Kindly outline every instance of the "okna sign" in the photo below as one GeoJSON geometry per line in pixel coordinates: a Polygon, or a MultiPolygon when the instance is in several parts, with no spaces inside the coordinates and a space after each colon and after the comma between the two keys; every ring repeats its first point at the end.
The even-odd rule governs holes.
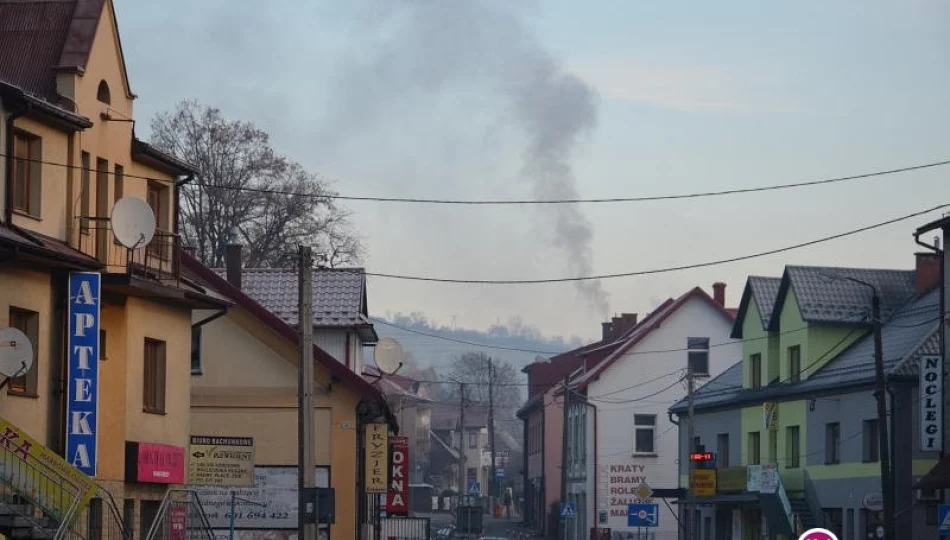
{"type": "Polygon", "coordinates": [[[386,511],[388,515],[407,516],[408,512],[409,484],[408,486],[409,462],[409,446],[407,437],[390,437],[390,443],[391,455],[390,459],[391,467],[390,487],[387,498],[386,511]]]}
{"type": "Polygon", "coordinates": [[[67,382],[66,457],[71,464],[90,477],[97,476],[97,462],[99,355],[101,275],[94,272],[72,272],[69,277],[69,290],[67,311],[68,319],[68,369],[67,382]]]}

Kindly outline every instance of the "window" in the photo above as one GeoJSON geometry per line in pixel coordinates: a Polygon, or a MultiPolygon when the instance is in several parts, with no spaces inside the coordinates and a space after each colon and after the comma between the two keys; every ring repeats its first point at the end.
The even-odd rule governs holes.
{"type": "Polygon", "coordinates": [[[707,516],[703,520],[703,540],[712,540],[712,518],[707,516]]]}
{"type": "Polygon", "coordinates": [[[748,465],[760,465],[760,432],[750,432],[748,435],[748,465]]]}
{"type": "Polygon", "coordinates": [[[836,464],[840,463],[840,423],[835,422],[826,424],[826,433],[825,464],[836,464]]]}
{"type": "Polygon", "coordinates": [[[878,419],[872,419],[863,421],[863,462],[877,462],[879,459],[879,448],[878,419]]]}
{"type": "Polygon", "coordinates": [[[99,356],[100,360],[107,360],[107,334],[106,330],[101,329],[99,333],[99,356]]]}
{"type": "Polygon", "coordinates": [[[478,439],[479,439],[477,431],[469,431],[468,435],[469,443],[469,448],[473,449],[478,447],[478,439]]]}
{"type": "Polygon", "coordinates": [[[42,155],[40,138],[24,132],[17,131],[14,136],[15,158],[16,156],[13,192],[13,209],[38,217],[40,213],[42,155]]]}
{"type": "Polygon", "coordinates": [[[202,374],[201,355],[201,346],[202,326],[192,327],[191,338],[191,374],[202,374]]]}
{"type": "Polygon", "coordinates": [[[796,345],[788,348],[789,368],[789,378],[790,382],[799,382],[801,379],[801,369],[800,346],[796,345]]]}
{"type": "Polygon", "coordinates": [[[777,449],[778,443],[777,436],[777,432],[773,430],[769,430],[769,434],[768,463],[778,463],[777,454],[777,449]]]}
{"type": "Polygon", "coordinates": [[[691,337],[687,338],[688,358],[689,367],[690,367],[694,376],[709,376],[709,338],[701,338],[691,337]]]}
{"type": "Polygon", "coordinates": [[[751,388],[756,389],[761,388],[761,354],[757,353],[750,356],[750,384],[751,388]]]}
{"type": "Polygon", "coordinates": [[[147,190],[147,202],[152,209],[155,215],[157,228],[168,231],[168,191],[167,187],[154,182],[149,182],[147,190]]]}
{"type": "Polygon", "coordinates": [[[655,453],[655,439],[656,415],[648,415],[634,414],[635,434],[635,441],[634,452],[638,454],[651,454],[655,453]]]}
{"type": "Polygon", "coordinates": [[[730,463],[729,448],[729,433],[721,433],[717,435],[717,467],[722,468],[729,467],[730,463]]]}
{"type": "Polygon", "coordinates": [[[148,533],[159,512],[161,504],[161,501],[141,500],[139,507],[140,517],[139,515],[140,533],[140,538],[144,539],[147,538],[148,533]]]}
{"type": "Polygon", "coordinates": [[[91,174],[91,159],[90,154],[86,152],[81,152],[81,167],[80,190],[79,199],[80,197],[80,231],[84,234],[88,234],[89,228],[90,206],[91,174]]]}
{"type": "Polygon", "coordinates": [[[477,470],[478,469],[474,468],[469,467],[471,468],[467,468],[466,474],[467,482],[468,483],[475,482],[477,479],[477,470]]]}
{"type": "Polygon", "coordinates": [[[111,100],[110,91],[107,83],[105,80],[101,80],[98,86],[97,93],[97,100],[103,103],[107,104],[111,104],[111,100]]]}
{"type": "Polygon", "coordinates": [[[829,530],[839,538],[844,538],[843,529],[843,512],[841,508],[824,508],[823,511],[825,519],[824,524],[825,528],[829,530]]]}
{"type": "Polygon", "coordinates": [[[89,501],[87,513],[87,540],[101,540],[103,537],[103,506],[101,498],[95,497],[89,501]]]}
{"type": "Polygon", "coordinates": [[[693,438],[693,442],[692,447],[694,452],[698,452],[702,449],[704,452],[705,450],[702,446],[701,439],[702,438],[697,436],[693,438]]]}
{"type": "MultiPolygon", "coordinates": [[[[847,521],[845,524],[845,528],[846,534],[845,538],[849,539],[854,538],[854,534],[855,514],[854,509],[847,509],[847,521]]],[[[933,524],[936,525],[936,523],[933,524]]]]}
{"type": "Polygon", "coordinates": [[[938,504],[927,504],[925,507],[926,511],[925,520],[927,526],[938,526],[938,504]]]}
{"type": "Polygon", "coordinates": [[[38,369],[39,313],[14,307],[9,308],[9,326],[21,330],[29,339],[33,349],[33,364],[29,371],[18,377],[11,379],[8,388],[8,393],[13,395],[38,396],[38,369]]]}
{"type": "Polygon", "coordinates": [[[114,196],[113,200],[116,201],[120,200],[124,195],[124,167],[120,165],[116,164],[114,167],[114,196]]]}
{"type": "Polygon", "coordinates": [[[800,431],[799,426],[790,426],[786,428],[786,468],[796,468],[800,467],[800,431]]]}
{"type": "Polygon", "coordinates": [[[123,520],[127,527],[126,531],[129,536],[128,540],[133,540],[132,536],[134,533],[134,529],[130,525],[134,522],[135,499],[127,499],[129,498],[123,500],[123,520]]]}
{"type": "Polygon", "coordinates": [[[144,349],[143,408],[146,412],[160,414],[164,414],[165,410],[166,349],[166,343],[162,341],[146,338],[144,349]]]}

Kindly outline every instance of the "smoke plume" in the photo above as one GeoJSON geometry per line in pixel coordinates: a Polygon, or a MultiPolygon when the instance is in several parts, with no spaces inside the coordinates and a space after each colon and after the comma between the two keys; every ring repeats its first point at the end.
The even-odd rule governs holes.
{"type": "MultiPolygon", "coordinates": [[[[392,107],[394,96],[435,96],[447,90],[479,88],[495,96],[500,115],[526,137],[522,155],[522,176],[531,183],[534,197],[542,199],[576,198],[578,194],[572,167],[573,155],[582,138],[597,125],[597,101],[595,93],[584,81],[565,71],[559,61],[539,44],[524,21],[526,3],[507,0],[379,0],[355,16],[356,40],[364,44],[358,59],[346,63],[341,72],[339,99],[329,123],[337,140],[347,135],[345,131],[357,132],[392,107]]],[[[550,241],[564,257],[568,276],[592,274],[592,225],[577,205],[542,205],[535,208],[551,235],[550,241]]],[[[600,316],[608,314],[608,296],[598,281],[577,282],[578,290],[600,316]]]]}

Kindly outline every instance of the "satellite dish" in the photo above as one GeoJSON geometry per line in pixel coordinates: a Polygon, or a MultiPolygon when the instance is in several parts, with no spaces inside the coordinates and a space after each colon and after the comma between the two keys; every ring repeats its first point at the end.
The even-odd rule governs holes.
{"type": "Polygon", "coordinates": [[[385,374],[392,375],[401,368],[406,358],[406,354],[398,341],[389,337],[385,337],[378,342],[374,351],[374,357],[375,363],[378,369],[385,374]]]}
{"type": "Polygon", "coordinates": [[[124,197],[114,204],[110,218],[114,235],[121,244],[130,249],[137,249],[146,245],[152,240],[156,227],[156,222],[154,214],[150,206],[144,200],[134,197],[124,197]]]}
{"type": "Polygon", "coordinates": [[[29,372],[33,364],[33,347],[28,337],[20,329],[12,328],[0,329],[0,374],[9,377],[20,377],[29,372]]]}

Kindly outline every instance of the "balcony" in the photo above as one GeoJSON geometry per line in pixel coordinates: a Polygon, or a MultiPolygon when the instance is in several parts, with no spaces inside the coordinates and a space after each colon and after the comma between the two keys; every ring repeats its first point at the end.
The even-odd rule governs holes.
{"type": "Polygon", "coordinates": [[[101,217],[78,217],[78,230],[74,235],[77,249],[94,257],[105,265],[104,274],[119,275],[176,287],[180,284],[180,273],[178,252],[180,244],[180,237],[174,233],[157,229],[151,241],[141,248],[130,249],[119,243],[113,232],[109,218],[101,217]]]}

